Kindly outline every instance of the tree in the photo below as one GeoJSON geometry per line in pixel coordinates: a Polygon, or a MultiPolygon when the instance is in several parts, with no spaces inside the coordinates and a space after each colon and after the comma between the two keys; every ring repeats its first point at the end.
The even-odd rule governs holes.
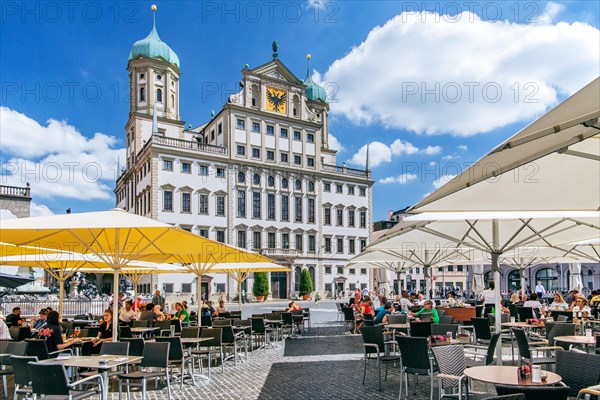
{"type": "Polygon", "coordinates": [[[268,296],[269,292],[269,287],[267,273],[265,272],[255,272],[254,275],[253,293],[255,297],[262,296],[268,296]]]}
{"type": "Polygon", "coordinates": [[[299,289],[299,292],[300,296],[305,296],[310,294],[313,290],[311,277],[309,272],[308,269],[303,269],[301,273],[299,289]]]}

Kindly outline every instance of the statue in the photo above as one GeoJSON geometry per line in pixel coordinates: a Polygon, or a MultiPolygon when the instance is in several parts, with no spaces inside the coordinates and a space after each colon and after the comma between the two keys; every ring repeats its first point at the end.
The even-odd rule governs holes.
{"type": "Polygon", "coordinates": [[[79,272],[75,273],[69,282],[69,290],[68,297],[70,298],[74,298],[78,297],[79,293],[79,289],[80,281],[81,277],[79,272]]]}
{"type": "Polygon", "coordinates": [[[273,55],[273,59],[277,59],[278,57],[278,45],[277,41],[273,41],[272,44],[273,55]]]}

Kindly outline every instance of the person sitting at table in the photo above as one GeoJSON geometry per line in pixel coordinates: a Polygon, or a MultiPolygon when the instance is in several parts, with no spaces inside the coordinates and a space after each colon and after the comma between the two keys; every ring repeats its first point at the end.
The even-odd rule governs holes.
{"type": "Polygon", "coordinates": [[[456,299],[456,294],[452,291],[448,293],[448,299],[447,299],[449,307],[454,307],[458,305],[458,301],[456,299]]]}
{"type": "Polygon", "coordinates": [[[376,308],[375,308],[374,312],[376,316],[380,311],[384,309],[386,304],[387,304],[388,300],[386,296],[380,294],[378,297],[380,304],[380,306],[376,308]]]}
{"type": "Polygon", "coordinates": [[[218,307],[216,309],[217,314],[226,313],[228,312],[228,310],[225,305],[225,303],[222,299],[221,301],[220,299],[218,307]]]}
{"type": "Polygon", "coordinates": [[[22,316],[21,315],[21,309],[18,307],[14,307],[12,311],[12,313],[5,317],[6,324],[10,327],[13,326],[21,326],[24,320],[22,316]]]}
{"type": "Polygon", "coordinates": [[[132,305],[134,312],[141,312],[145,310],[145,306],[143,309],[142,306],[142,296],[140,296],[138,295],[132,305]]]}
{"type": "Polygon", "coordinates": [[[372,301],[370,297],[371,296],[365,296],[363,301],[361,305],[360,311],[362,315],[369,314],[374,317],[375,316],[374,311],[372,305],[372,301]]]}
{"type": "Polygon", "coordinates": [[[388,322],[388,315],[391,315],[391,313],[393,309],[393,304],[390,302],[388,302],[383,305],[382,309],[378,312],[374,320],[374,325],[381,324],[387,324],[388,322]]]}
{"type": "Polygon", "coordinates": [[[208,300],[207,299],[204,303],[203,308],[204,315],[211,316],[217,316],[216,310],[215,309],[212,305],[212,301],[208,300]]]}
{"type": "Polygon", "coordinates": [[[577,299],[578,291],[574,289],[572,290],[570,290],[568,295],[565,299],[565,301],[573,306],[574,306],[575,303],[577,299]]]}
{"type": "MultiPolygon", "coordinates": [[[[155,305],[150,303],[145,306],[145,310],[141,312],[139,319],[139,321],[148,321],[148,326],[152,326],[154,325],[154,321],[156,321],[158,316],[157,315],[154,309],[155,305]]],[[[160,310],[160,305],[159,308],[160,310]]]]}
{"type": "Polygon", "coordinates": [[[510,304],[516,305],[520,301],[519,296],[517,292],[513,292],[511,295],[510,300],[510,304]]]}
{"type": "Polygon", "coordinates": [[[156,320],[160,321],[168,319],[167,318],[166,314],[162,311],[160,305],[156,304],[153,309],[154,313],[158,316],[156,320]]]}
{"type": "Polygon", "coordinates": [[[530,299],[523,304],[523,307],[530,307],[533,309],[537,309],[537,315],[540,315],[542,312],[542,307],[541,303],[537,300],[539,298],[538,297],[537,293],[531,293],[530,298],[530,299]]]}
{"type": "Polygon", "coordinates": [[[566,311],[569,309],[569,305],[566,303],[564,299],[560,293],[555,293],[554,296],[554,300],[550,305],[550,310],[562,311],[566,311]]]}
{"type": "Polygon", "coordinates": [[[188,326],[190,322],[189,314],[187,310],[186,311],[182,304],[178,302],[178,303],[175,304],[176,311],[175,315],[175,319],[177,319],[182,322],[182,326],[188,326]]]}
{"type": "Polygon", "coordinates": [[[104,311],[103,318],[99,326],[99,330],[97,338],[94,341],[92,351],[93,354],[99,354],[101,343],[108,341],[112,341],[113,329],[112,330],[113,320],[113,314],[111,309],[107,309],[104,311]]]}
{"type": "Polygon", "coordinates": [[[581,296],[576,299],[575,304],[571,306],[568,310],[573,312],[573,317],[575,318],[584,317],[587,313],[588,317],[592,309],[588,306],[587,301],[584,296],[581,296]]]}
{"type": "Polygon", "coordinates": [[[424,305],[422,309],[415,313],[410,314],[414,317],[418,317],[423,313],[431,313],[433,318],[433,323],[438,325],[439,321],[439,315],[437,311],[433,306],[433,304],[432,300],[425,300],[424,305]]]}
{"type": "Polygon", "coordinates": [[[301,310],[301,307],[298,305],[293,301],[292,301],[289,303],[288,310],[286,311],[290,312],[294,310],[301,310]]]}
{"type": "Polygon", "coordinates": [[[126,301],[124,306],[119,312],[119,323],[125,325],[132,326],[135,319],[135,312],[133,309],[133,304],[131,300],[127,300],[129,301],[126,301]]]}
{"type": "MultiPolygon", "coordinates": [[[[46,325],[39,329],[37,336],[38,339],[45,339],[46,345],[49,353],[50,353],[65,349],[73,345],[73,344],[81,342],[81,339],[75,339],[67,342],[63,342],[62,331],[59,325],[59,313],[55,311],[51,311],[47,316],[46,325]]],[[[52,359],[58,355],[51,355],[52,359]]]]}
{"type": "Polygon", "coordinates": [[[39,311],[39,316],[38,318],[32,317],[32,325],[33,329],[39,329],[47,325],[47,321],[48,311],[44,308],[39,311]]]}

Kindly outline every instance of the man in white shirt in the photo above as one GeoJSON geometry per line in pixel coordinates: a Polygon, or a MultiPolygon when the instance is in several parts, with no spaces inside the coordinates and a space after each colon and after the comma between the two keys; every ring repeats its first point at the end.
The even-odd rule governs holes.
{"type": "Polygon", "coordinates": [[[129,325],[132,325],[132,323],[135,319],[135,312],[132,307],[132,301],[129,300],[125,302],[125,306],[119,310],[119,321],[126,323],[129,325]]]}
{"type": "Polygon", "coordinates": [[[496,298],[495,291],[495,285],[494,281],[490,281],[488,284],[488,289],[484,290],[483,293],[483,302],[485,315],[487,316],[487,314],[491,313],[493,306],[494,308],[496,298]]]}
{"type": "Polygon", "coordinates": [[[410,311],[410,310],[413,305],[410,301],[408,297],[408,292],[406,291],[402,291],[401,296],[399,303],[402,311],[403,310],[406,312],[410,311]]]}
{"type": "Polygon", "coordinates": [[[546,291],[542,283],[540,282],[538,282],[535,288],[535,292],[536,292],[538,298],[541,299],[543,298],[546,292],[546,291]]]}
{"type": "Polygon", "coordinates": [[[536,315],[541,315],[542,306],[540,302],[538,301],[538,297],[536,293],[532,293],[530,296],[530,299],[525,302],[524,301],[523,307],[530,307],[537,310],[535,311],[536,315]]]}

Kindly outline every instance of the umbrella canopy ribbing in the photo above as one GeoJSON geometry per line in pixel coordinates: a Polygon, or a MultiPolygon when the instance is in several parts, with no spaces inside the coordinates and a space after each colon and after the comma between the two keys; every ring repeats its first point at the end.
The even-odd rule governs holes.
{"type": "Polygon", "coordinates": [[[23,276],[1,273],[0,274],[0,287],[3,287],[13,289],[31,282],[35,279],[21,277],[23,276]]]}

